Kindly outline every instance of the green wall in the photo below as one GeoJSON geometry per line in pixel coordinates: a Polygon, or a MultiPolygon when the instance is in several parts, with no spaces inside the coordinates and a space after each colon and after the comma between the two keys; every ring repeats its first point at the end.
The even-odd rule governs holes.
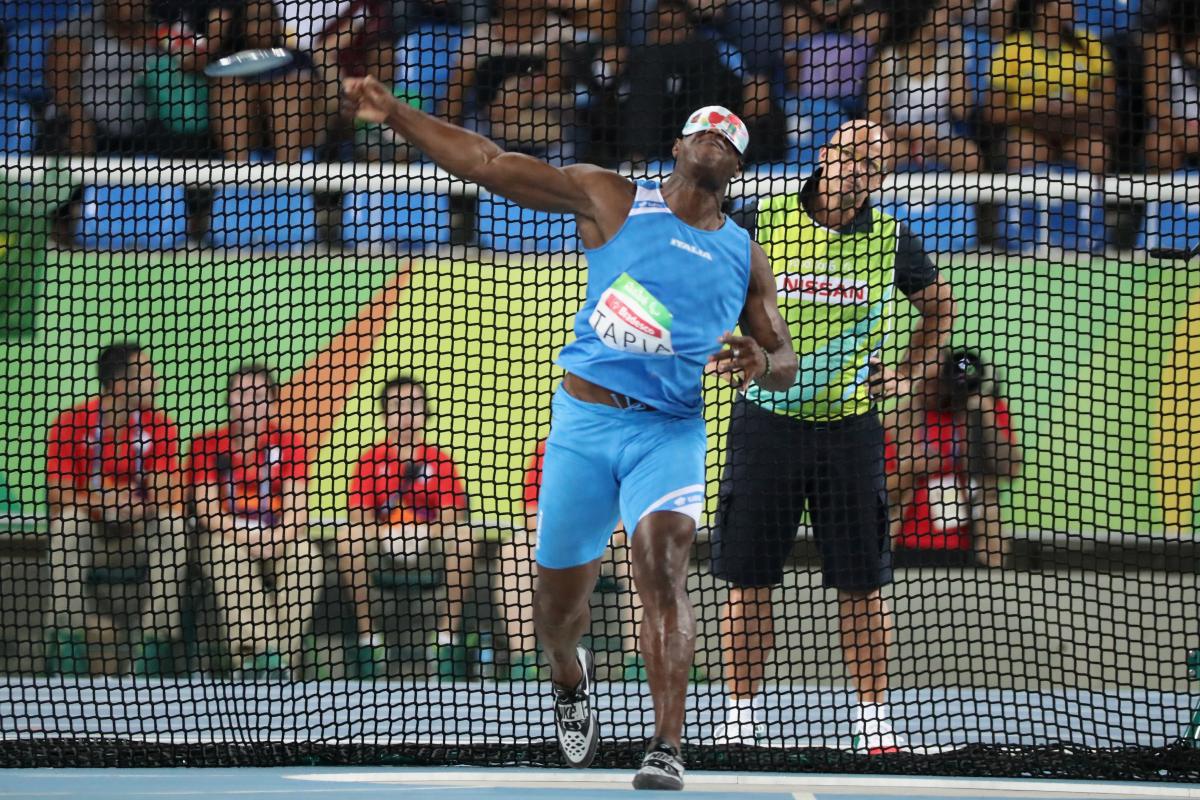
{"type": "MultiPolygon", "coordinates": [[[[1028,464],[1012,491],[1011,516],[1016,525],[1059,531],[1099,529],[1126,532],[1154,532],[1162,525],[1151,483],[1151,440],[1158,375],[1190,296],[1200,287],[1200,273],[1097,259],[1068,263],[962,254],[938,259],[962,301],[954,342],[979,346],[1001,369],[1028,464]]],[[[268,360],[285,377],[319,352],[399,268],[400,259],[359,257],[235,258],[212,254],[52,254],[46,268],[40,332],[32,339],[1,341],[4,401],[0,467],[14,496],[28,509],[41,503],[44,437],[53,414],[95,390],[91,365],[100,346],[114,338],[135,338],[150,348],[165,380],[163,406],[179,420],[186,436],[221,419],[222,378],[233,364],[249,358],[268,360]]],[[[557,371],[547,366],[549,355],[563,342],[582,291],[583,271],[544,260],[491,264],[425,259],[414,262],[412,280],[360,386],[330,387],[353,395],[316,466],[318,504],[337,510],[347,462],[376,434],[369,398],[385,371],[403,368],[429,380],[438,409],[433,435],[464,464],[476,508],[487,515],[514,512],[525,452],[548,425],[547,396],[557,371]]],[[[720,431],[730,392],[714,385],[709,390],[711,429],[720,431]]],[[[722,442],[716,437],[710,455],[714,478],[722,442]]]]}

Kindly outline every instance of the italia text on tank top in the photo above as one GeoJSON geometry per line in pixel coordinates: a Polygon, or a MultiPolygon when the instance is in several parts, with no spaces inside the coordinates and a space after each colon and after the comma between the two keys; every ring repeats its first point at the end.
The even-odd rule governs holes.
{"type": "Polygon", "coordinates": [[[744,305],[750,273],[750,236],[728,217],[720,230],[706,231],[687,225],[670,211],[656,182],[640,182],[630,214],[617,234],[601,247],[587,250],[588,278],[586,301],[574,319],[575,339],[562,349],[556,362],[565,370],[666,413],[685,418],[702,414],[701,374],[709,356],[720,349],[719,336],[735,327],[744,305]]]}

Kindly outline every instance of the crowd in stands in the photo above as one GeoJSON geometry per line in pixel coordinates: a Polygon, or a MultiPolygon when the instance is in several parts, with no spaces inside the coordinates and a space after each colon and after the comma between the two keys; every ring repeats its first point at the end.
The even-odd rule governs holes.
{"type": "MultiPolygon", "coordinates": [[[[29,85],[7,85],[6,93],[29,101],[43,151],[222,156],[227,159],[418,158],[399,142],[380,142],[383,132],[357,127],[338,107],[340,79],[372,73],[414,103],[480,131],[508,147],[560,161],[581,160],[610,164],[666,159],[679,121],[696,106],[719,102],[739,112],[751,126],[751,162],[807,162],[821,143],[820,131],[848,117],[867,116],[886,124],[901,143],[905,169],[1024,171],[1051,164],[1097,172],[1179,169],[1193,163],[1200,149],[1200,0],[932,0],[167,0],[94,0],[95,6],[75,6],[58,25],[6,22],[9,50],[46,49],[39,73],[11,73],[29,85]],[[241,48],[282,45],[299,54],[293,66],[256,79],[206,79],[201,70],[208,61],[241,48]]],[[[69,0],[40,0],[49,7],[69,0]]]]}

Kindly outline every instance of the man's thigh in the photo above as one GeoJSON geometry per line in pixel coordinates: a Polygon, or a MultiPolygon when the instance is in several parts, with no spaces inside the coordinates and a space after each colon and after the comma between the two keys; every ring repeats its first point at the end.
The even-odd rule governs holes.
{"type": "Polygon", "coordinates": [[[718,506],[712,541],[712,574],[738,587],[762,587],[776,585],[782,581],[785,563],[792,550],[805,507],[805,496],[796,478],[806,454],[806,447],[797,421],[764,409],[740,399],[734,406],[728,431],[725,467],[719,487],[718,506]]]}
{"type": "Polygon", "coordinates": [[[873,413],[820,431],[807,479],[812,529],[822,557],[825,587],[857,592],[879,589],[892,581],[892,562],[888,522],[888,501],[884,472],[884,445],[882,427],[873,413]]]}

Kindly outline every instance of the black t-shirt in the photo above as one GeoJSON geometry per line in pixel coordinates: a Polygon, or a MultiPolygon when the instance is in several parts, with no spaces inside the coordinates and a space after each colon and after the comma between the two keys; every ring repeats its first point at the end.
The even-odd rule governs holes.
{"type": "Polygon", "coordinates": [[[741,79],[723,65],[716,42],[695,35],[691,40],[682,43],[636,47],[630,53],[626,76],[629,94],[624,106],[622,127],[628,149],[648,158],[667,158],[685,120],[697,108],[709,105],[720,105],[732,109],[739,109],[743,91],[741,79]]]}
{"type": "MultiPolygon", "coordinates": [[[[907,296],[911,296],[930,286],[937,280],[938,270],[928,256],[920,239],[909,231],[901,222],[897,221],[898,237],[894,271],[894,286],[907,296]]],[[[758,205],[756,200],[751,200],[741,208],[731,213],[734,220],[757,238],[757,217],[758,205]]],[[[839,234],[860,232],[870,227],[872,218],[869,203],[862,207],[851,223],[838,230],[839,234]]],[[[800,195],[805,204],[815,191],[818,174],[814,174],[806,183],[800,195]]]]}

